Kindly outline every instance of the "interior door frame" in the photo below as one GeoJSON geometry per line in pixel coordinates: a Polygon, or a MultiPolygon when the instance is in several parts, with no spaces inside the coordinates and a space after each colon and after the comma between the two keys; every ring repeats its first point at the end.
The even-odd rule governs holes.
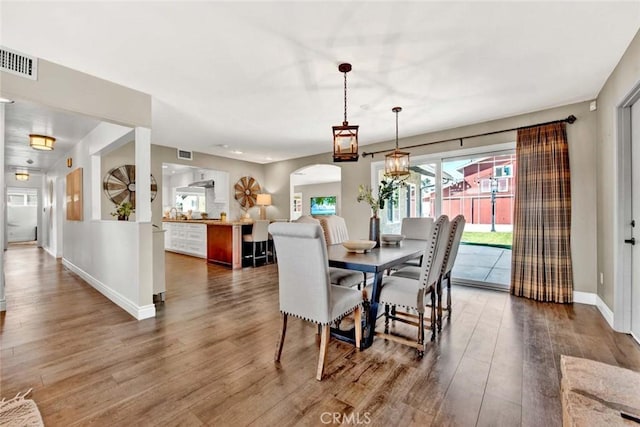
{"type": "MultiPolygon", "coordinates": [[[[632,261],[632,246],[624,243],[625,239],[631,236],[632,230],[630,223],[632,212],[630,196],[632,192],[631,146],[632,142],[631,127],[631,106],[640,102],[640,82],[639,80],[618,105],[615,112],[617,151],[617,170],[616,175],[617,185],[614,220],[614,242],[613,246],[614,282],[613,328],[618,331],[628,333],[631,329],[631,299],[632,279],[631,275],[632,261]]],[[[636,214],[640,222],[640,213],[636,213],[636,214]]]]}

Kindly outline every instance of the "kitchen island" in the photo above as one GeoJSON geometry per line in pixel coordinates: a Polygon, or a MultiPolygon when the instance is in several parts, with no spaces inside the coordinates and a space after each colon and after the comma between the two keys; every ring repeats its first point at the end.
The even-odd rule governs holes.
{"type": "Polygon", "coordinates": [[[163,229],[167,230],[165,241],[165,250],[203,258],[210,262],[225,265],[238,270],[243,267],[242,240],[242,234],[251,234],[252,222],[209,220],[183,220],[163,219],[163,229]]]}

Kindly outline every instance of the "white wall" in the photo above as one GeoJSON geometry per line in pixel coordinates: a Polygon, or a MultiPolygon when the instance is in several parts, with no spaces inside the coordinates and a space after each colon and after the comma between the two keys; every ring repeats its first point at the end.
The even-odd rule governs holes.
{"type": "MultiPolygon", "coordinates": [[[[4,165],[4,153],[5,143],[4,139],[5,131],[5,104],[0,103],[0,242],[4,248],[5,236],[5,228],[2,224],[6,224],[6,193],[4,165]]],[[[4,250],[0,250],[0,311],[6,311],[5,285],[4,270],[4,250]]]]}
{"type": "Polygon", "coordinates": [[[619,299],[613,297],[617,290],[622,286],[622,279],[616,271],[621,255],[616,258],[617,248],[620,243],[617,219],[617,208],[621,208],[617,201],[617,194],[620,190],[616,184],[619,155],[617,144],[617,129],[616,111],[619,104],[634,86],[640,82],[640,30],[634,38],[616,67],[605,83],[597,98],[597,155],[596,159],[597,173],[597,235],[598,243],[597,266],[598,270],[603,276],[603,283],[598,285],[597,294],[614,313],[622,309],[619,299]]]}
{"type": "MultiPolygon", "coordinates": [[[[152,240],[150,223],[131,222],[93,219],[94,197],[96,192],[102,192],[100,173],[94,174],[91,154],[132,130],[106,123],[102,123],[84,138],[47,173],[45,180],[57,180],[56,193],[55,216],[61,220],[63,240],[62,247],[63,263],[102,293],[138,319],[155,316],[155,308],[152,301],[152,280],[150,276],[152,258],[150,247],[152,240]],[[64,203],[64,196],[66,188],[66,175],[77,168],[83,168],[83,221],[67,221],[64,203]],[[73,168],[66,168],[66,157],[73,157],[73,168]]],[[[55,224],[51,224],[49,232],[54,234],[55,224]]]]}
{"type": "MultiPolygon", "coordinates": [[[[53,181],[55,189],[55,196],[45,222],[49,245],[47,249],[57,256],[63,255],[63,262],[95,287],[137,318],[151,317],[156,313],[152,302],[152,281],[150,271],[152,263],[151,246],[152,240],[150,223],[133,223],[116,228],[117,221],[93,221],[92,217],[99,217],[100,206],[99,197],[93,197],[100,188],[99,171],[93,171],[90,154],[97,152],[115,141],[115,134],[122,136],[122,126],[104,123],[85,138],[64,157],[72,157],[76,167],[83,167],[84,220],[80,222],[66,221],[64,204],[65,194],[65,177],[69,171],[64,160],[59,161],[45,176],[43,187],[53,181]],[[111,263],[109,254],[119,253],[123,251],[134,251],[120,266],[111,263]],[[91,206],[96,206],[95,213],[91,206]]],[[[38,80],[31,80],[0,71],[0,94],[11,99],[23,100],[73,113],[91,116],[95,118],[136,128],[136,133],[149,134],[148,128],[151,124],[151,96],[41,59],[38,64],[38,80]]],[[[0,180],[5,181],[4,160],[4,105],[0,115],[1,167],[0,180]]],[[[147,135],[146,146],[136,151],[136,159],[147,158],[144,167],[148,170],[149,157],[147,135]]],[[[0,310],[4,304],[4,266],[0,261],[0,310]]],[[[0,181],[0,199],[3,224],[5,211],[5,183],[0,181]]],[[[142,214],[150,218],[150,208],[142,214]]],[[[4,226],[0,240],[4,242],[4,226]]]]}

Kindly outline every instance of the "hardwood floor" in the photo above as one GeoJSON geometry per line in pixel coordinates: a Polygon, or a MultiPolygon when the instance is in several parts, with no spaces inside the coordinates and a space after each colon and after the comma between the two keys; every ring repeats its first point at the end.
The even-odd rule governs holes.
{"type": "MultiPolygon", "coordinates": [[[[6,253],[6,288],[8,311],[0,315],[1,397],[9,397],[33,387],[32,398],[37,402],[47,426],[100,425],[254,425],[258,426],[323,425],[339,421],[380,426],[398,425],[561,426],[559,356],[566,353],[640,371],[640,348],[629,336],[612,332],[595,307],[578,304],[560,305],[536,303],[498,292],[454,286],[452,321],[447,321],[436,342],[428,343],[424,358],[417,361],[412,348],[377,338],[372,347],[359,353],[347,344],[331,341],[323,382],[314,380],[318,354],[314,325],[290,318],[280,365],[272,361],[280,327],[276,267],[272,265],[233,271],[190,257],[167,253],[167,303],[157,306],[157,318],[137,322],[39,248],[12,246],[6,253]]],[[[414,333],[412,329],[397,323],[396,330],[414,333]]]]}

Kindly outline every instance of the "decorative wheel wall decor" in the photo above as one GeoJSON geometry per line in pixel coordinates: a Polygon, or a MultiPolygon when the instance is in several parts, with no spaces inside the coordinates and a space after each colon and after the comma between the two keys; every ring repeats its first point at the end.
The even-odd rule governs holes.
{"type": "MultiPolygon", "coordinates": [[[[135,196],[136,192],[135,181],[135,165],[123,165],[112,169],[106,174],[103,180],[103,189],[108,198],[117,206],[126,201],[131,202],[135,209],[135,196]]],[[[154,200],[157,194],[157,183],[153,175],[150,175],[151,183],[151,201],[154,200]]]]}
{"type": "Polygon", "coordinates": [[[257,181],[252,177],[246,176],[239,179],[234,186],[235,192],[235,198],[239,203],[244,210],[246,210],[252,207],[256,204],[257,194],[260,192],[261,188],[257,181]]]}

